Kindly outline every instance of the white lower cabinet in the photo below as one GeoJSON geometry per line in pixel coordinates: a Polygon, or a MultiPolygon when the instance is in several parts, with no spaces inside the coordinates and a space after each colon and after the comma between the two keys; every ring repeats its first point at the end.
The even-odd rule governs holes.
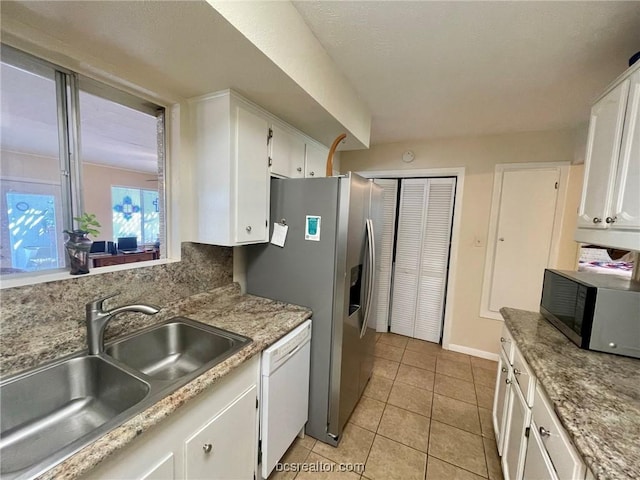
{"type": "Polygon", "coordinates": [[[538,432],[535,426],[535,422],[532,422],[528,442],[526,453],[526,461],[524,471],[524,478],[540,480],[558,480],[558,478],[538,432]]]}
{"type": "Polygon", "coordinates": [[[497,375],[492,417],[495,436],[499,455],[502,455],[506,422],[506,413],[510,398],[511,391],[509,383],[512,381],[511,366],[505,356],[504,351],[500,355],[497,375]]]}
{"type": "Polygon", "coordinates": [[[510,388],[509,403],[506,414],[506,422],[502,460],[503,473],[505,480],[520,480],[523,473],[527,439],[525,430],[529,427],[531,419],[531,412],[516,382],[511,382],[509,386],[510,388]]]}
{"type": "Polygon", "coordinates": [[[253,480],[257,471],[258,425],[257,397],[259,374],[259,356],[255,356],[244,364],[190,401],[162,422],[152,427],[120,451],[113,454],[87,474],[84,478],[112,480],[171,480],[193,479],[222,480],[253,480]]]}
{"type": "Polygon", "coordinates": [[[257,391],[255,385],[205,425],[185,442],[185,475],[186,479],[199,479],[210,478],[231,479],[252,478],[254,471],[253,467],[255,450],[253,443],[246,440],[251,438],[255,432],[255,417],[246,413],[255,410],[257,391]]]}
{"type": "Polygon", "coordinates": [[[499,454],[505,480],[584,480],[587,473],[585,465],[554,412],[553,407],[523,356],[515,345],[509,332],[503,329],[501,340],[502,347],[499,361],[493,409],[493,425],[499,454]]]}

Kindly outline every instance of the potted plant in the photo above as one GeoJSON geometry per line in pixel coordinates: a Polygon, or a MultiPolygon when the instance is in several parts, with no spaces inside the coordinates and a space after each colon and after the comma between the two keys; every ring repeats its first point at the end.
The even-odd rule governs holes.
{"type": "Polygon", "coordinates": [[[99,235],[99,230],[96,229],[102,225],[97,221],[96,215],[84,212],[81,216],[73,218],[77,222],[78,228],[73,230],[65,230],[64,232],[68,237],[65,242],[65,246],[68,256],[70,264],[70,274],[73,275],[89,274],[89,254],[93,241],[87,237],[91,235],[95,236],[99,235]]]}

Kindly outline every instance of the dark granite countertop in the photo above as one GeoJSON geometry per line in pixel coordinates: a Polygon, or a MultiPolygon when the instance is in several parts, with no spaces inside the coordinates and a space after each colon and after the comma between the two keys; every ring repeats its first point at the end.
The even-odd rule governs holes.
{"type": "MultiPolygon", "coordinates": [[[[39,479],[74,479],[84,474],[108,457],[124,447],[148,429],[170,415],[180,407],[252,357],[276,341],[311,316],[311,311],[306,308],[248,295],[242,295],[237,284],[229,285],[188,297],[166,307],[157,316],[145,318],[146,322],[159,322],[177,316],[182,316],[250,337],[254,341],[235,354],[113,430],[40,476],[39,479]]],[[[138,322],[139,329],[147,325],[134,317],[131,322],[138,322]]]]}
{"type": "Polygon", "coordinates": [[[503,307],[500,311],[519,349],[552,403],[556,414],[571,438],[578,452],[598,480],[640,479],[640,360],[580,349],[538,313],[503,307]]]}

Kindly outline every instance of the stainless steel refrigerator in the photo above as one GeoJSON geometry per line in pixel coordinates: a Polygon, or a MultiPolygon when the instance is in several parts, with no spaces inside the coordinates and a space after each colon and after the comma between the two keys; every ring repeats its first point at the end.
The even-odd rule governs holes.
{"type": "Polygon", "coordinates": [[[340,177],[305,179],[271,179],[271,216],[270,239],[277,224],[288,227],[283,247],[271,243],[247,246],[247,292],[253,294],[309,307],[313,310],[312,325],[309,417],[305,430],[308,435],[334,446],[338,444],[344,428],[371,375],[375,340],[375,293],[377,256],[382,219],[382,189],[371,181],[351,173],[340,177]]]}

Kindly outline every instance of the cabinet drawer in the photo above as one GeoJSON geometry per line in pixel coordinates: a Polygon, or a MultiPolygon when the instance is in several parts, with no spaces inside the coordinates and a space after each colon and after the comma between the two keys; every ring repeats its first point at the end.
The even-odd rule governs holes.
{"type": "Polygon", "coordinates": [[[514,350],[513,369],[513,376],[525,399],[527,404],[531,407],[534,403],[534,393],[536,380],[519,350],[515,346],[514,350]]]}
{"type": "Polygon", "coordinates": [[[577,479],[584,478],[585,472],[585,466],[572,444],[568,436],[554,412],[551,404],[539,385],[535,389],[535,395],[533,409],[533,423],[552,462],[559,479],[577,479]]]}
{"type": "Polygon", "coordinates": [[[514,356],[514,348],[515,348],[512,336],[511,336],[506,325],[503,325],[500,340],[502,349],[511,365],[513,364],[514,356]]]}

